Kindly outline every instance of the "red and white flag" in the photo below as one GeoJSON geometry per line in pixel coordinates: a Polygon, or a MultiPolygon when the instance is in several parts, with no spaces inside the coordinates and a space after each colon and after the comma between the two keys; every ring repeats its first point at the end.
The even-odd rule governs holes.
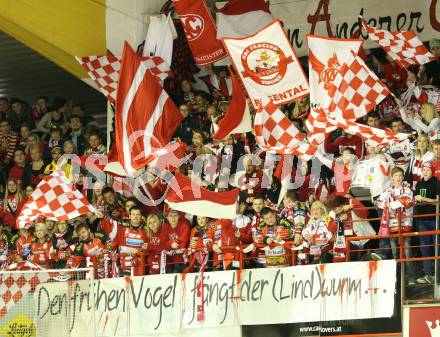
{"type": "Polygon", "coordinates": [[[375,147],[380,146],[387,146],[395,143],[399,143],[407,139],[410,135],[410,134],[394,132],[388,129],[384,130],[370,127],[366,125],[358,123],[354,120],[349,120],[342,117],[332,117],[331,114],[325,112],[323,108],[319,108],[314,111],[314,118],[316,118],[314,133],[309,139],[313,144],[318,145],[325,139],[326,131],[328,134],[328,128],[340,128],[349,134],[357,136],[361,138],[368,144],[375,147]],[[315,141],[317,137],[318,141],[315,141]]]}
{"type": "Polygon", "coordinates": [[[333,83],[341,67],[353,53],[357,54],[362,44],[362,40],[358,39],[342,39],[318,36],[306,34],[307,39],[309,63],[310,104],[313,109],[323,105],[328,95],[329,89],[334,85],[333,83]]]}
{"type": "MultiPolygon", "coordinates": [[[[76,59],[87,72],[89,76],[97,86],[100,91],[104,94],[111,103],[115,104],[120,66],[121,62],[118,58],[109,52],[108,51],[106,56],[96,56],[76,57],[76,59]]],[[[165,63],[161,57],[155,56],[151,57],[146,55],[142,60],[147,68],[149,68],[150,72],[161,80],[162,80],[171,75],[170,67],[165,63]]]]}
{"type": "Polygon", "coordinates": [[[287,36],[282,27],[280,21],[274,20],[273,22],[254,35],[244,38],[222,38],[224,44],[233,62],[235,69],[240,76],[251,99],[254,105],[257,109],[261,106],[261,99],[265,97],[271,100],[276,104],[284,104],[297,99],[309,93],[308,81],[287,36]]]}
{"type": "Polygon", "coordinates": [[[254,130],[257,144],[266,152],[280,154],[293,154],[306,160],[311,159],[314,155],[317,148],[306,142],[304,136],[283,113],[278,108],[275,104],[267,99],[263,99],[263,107],[258,110],[255,117],[254,130]]]}
{"type": "Polygon", "coordinates": [[[198,65],[205,65],[213,63],[222,59],[227,56],[226,52],[221,43],[217,38],[217,33],[214,21],[204,1],[205,0],[172,0],[176,11],[184,29],[188,43],[193,54],[195,60],[198,65]]]}
{"type": "Polygon", "coordinates": [[[141,59],[127,43],[125,43],[119,79],[115,119],[115,138],[119,160],[128,175],[132,175],[139,169],[145,166],[158,157],[174,150],[169,142],[175,130],[182,120],[183,116],[162,87],[158,79],[151,74],[141,59]]]}
{"type": "Polygon", "coordinates": [[[385,30],[375,28],[369,25],[362,16],[363,27],[364,26],[371,40],[378,44],[382,48],[383,48],[390,57],[402,68],[407,68],[411,65],[416,64],[422,65],[438,58],[432,55],[419,39],[414,31],[402,31],[392,32],[385,30]]]}
{"type": "Polygon", "coordinates": [[[120,60],[108,51],[106,56],[96,56],[76,57],[76,59],[82,66],[99,89],[107,98],[110,102],[114,104],[116,100],[117,80],[118,80],[120,65],[120,60]]]}
{"type": "Polygon", "coordinates": [[[219,39],[227,37],[236,38],[247,37],[259,31],[269,24],[274,19],[270,12],[269,7],[265,0],[254,0],[250,1],[236,0],[230,0],[222,7],[216,9],[217,37],[219,39]]]}
{"type": "Polygon", "coordinates": [[[72,189],[72,183],[65,177],[63,172],[55,171],[51,175],[44,177],[42,181],[38,184],[23,206],[20,214],[17,218],[17,228],[29,227],[39,216],[59,221],[63,220],[66,221],[91,212],[96,212],[95,208],[90,204],[85,196],[78,189],[72,189]]]}
{"type": "Polygon", "coordinates": [[[168,205],[173,209],[179,211],[198,216],[202,216],[214,218],[227,219],[234,219],[236,216],[236,203],[238,199],[239,189],[237,188],[233,190],[225,192],[216,192],[210,191],[192,182],[190,178],[179,173],[177,173],[165,200],[168,205]]]}
{"type": "Polygon", "coordinates": [[[244,133],[252,131],[252,121],[248,105],[247,105],[245,93],[238,79],[230,69],[230,76],[232,84],[232,98],[225,115],[218,123],[218,129],[213,136],[213,139],[224,139],[227,135],[237,133],[244,133]]]}
{"type": "Polygon", "coordinates": [[[360,57],[352,54],[348,56],[345,62],[341,67],[334,80],[332,85],[328,90],[328,97],[324,104],[324,107],[330,115],[336,118],[341,117],[352,121],[364,116],[378,104],[387,96],[392,93],[366,65],[360,57]]]}

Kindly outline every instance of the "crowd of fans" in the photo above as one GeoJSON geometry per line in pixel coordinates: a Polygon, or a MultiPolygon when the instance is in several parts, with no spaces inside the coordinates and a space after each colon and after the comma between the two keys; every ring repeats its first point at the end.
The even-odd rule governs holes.
{"type": "MultiPolygon", "coordinates": [[[[235,220],[215,219],[187,214],[170,209],[163,202],[145,205],[129,191],[122,189],[110,175],[103,181],[97,179],[84,167],[75,181],[75,187],[87,197],[98,212],[66,222],[40,219],[29,228],[16,229],[15,221],[23,204],[44,176],[50,174],[59,167],[61,154],[75,154],[82,156],[107,153],[102,135],[93,118],[85,113],[82,106],[56,98],[50,107],[48,97],[39,96],[32,108],[19,98],[0,97],[0,219],[0,257],[3,267],[12,262],[28,260],[45,268],[61,268],[82,266],[91,256],[100,261],[103,253],[120,256],[114,262],[119,274],[141,275],[196,270],[204,263],[196,253],[201,251],[210,255],[207,269],[255,268],[291,265],[293,250],[299,264],[345,261],[345,247],[337,244],[338,237],[370,235],[387,233],[435,230],[435,205],[437,196],[440,162],[439,112],[440,106],[440,61],[402,70],[380,50],[373,50],[369,52],[367,63],[400,100],[389,96],[365,117],[364,123],[377,128],[389,128],[394,131],[412,133],[410,144],[406,147],[399,144],[386,148],[373,148],[357,137],[337,131],[328,135],[316,158],[307,162],[295,157],[288,175],[294,179],[300,177],[302,182],[292,189],[284,190],[281,166],[277,164],[275,172],[268,172],[264,164],[271,155],[260,152],[252,133],[231,135],[220,141],[211,139],[216,123],[227,110],[230,99],[226,84],[227,70],[220,68],[211,69],[212,85],[209,92],[195,90],[190,80],[183,80],[171,95],[184,117],[174,136],[186,144],[190,160],[176,170],[197,180],[204,187],[217,191],[226,191],[236,186],[241,189],[235,220]],[[229,184],[218,179],[218,169],[195,172],[192,167],[194,159],[202,154],[231,160],[230,175],[242,177],[237,184],[231,179],[229,184]],[[380,167],[373,178],[384,180],[370,188],[368,198],[362,198],[353,188],[361,168],[375,166],[380,167]],[[238,251],[230,248],[238,246],[244,247],[242,261],[238,251]],[[415,213],[428,215],[418,218],[406,217],[415,213]],[[261,158],[257,165],[252,156],[261,158]],[[237,165],[244,155],[243,165],[237,165]],[[379,217],[383,221],[368,221],[379,217]],[[376,209],[364,208],[375,205],[376,209]]],[[[378,248],[374,253],[358,252],[351,253],[351,260],[399,258],[399,242],[395,239],[352,241],[352,249],[378,248]]],[[[282,108],[287,117],[302,131],[306,132],[304,122],[310,111],[308,96],[282,108]]],[[[158,201],[167,189],[167,183],[147,170],[148,179],[142,187],[143,195],[158,201]]],[[[434,235],[420,236],[421,249],[414,249],[409,237],[405,239],[405,256],[433,256],[434,235]]],[[[425,283],[433,282],[433,261],[425,261],[422,266],[415,265],[408,269],[409,280],[425,283]]],[[[431,53],[440,57],[440,40],[433,40],[430,45],[431,53]]]]}

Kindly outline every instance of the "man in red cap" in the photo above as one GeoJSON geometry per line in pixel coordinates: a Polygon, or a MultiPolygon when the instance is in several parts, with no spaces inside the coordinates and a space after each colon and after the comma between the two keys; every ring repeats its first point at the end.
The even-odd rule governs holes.
{"type": "MultiPolygon", "coordinates": [[[[422,179],[417,184],[415,189],[414,198],[417,203],[415,210],[415,214],[423,215],[436,213],[436,205],[426,203],[435,202],[438,195],[438,179],[433,176],[435,169],[432,161],[427,161],[422,164],[422,179]]],[[[434,256],[434,246],[435,240],[434,235],[426,235],[424,236],[420,236],[420,250],[423,257],[429,257],[434,256]]],[[[432,260],[425,260],[423,263],[423,269],[425,276],[419,278],[415,281],[420,284],[432,284],[434,280],[434,265],[432,260]]],[[[415,224],[418,232],[435,230],[435,216],[427,216],[425,217],[420,217],[415,219],[415,224]]]]}

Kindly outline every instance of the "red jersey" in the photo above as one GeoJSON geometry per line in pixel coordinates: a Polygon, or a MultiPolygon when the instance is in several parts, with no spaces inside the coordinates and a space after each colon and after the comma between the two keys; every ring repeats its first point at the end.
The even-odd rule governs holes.
{"type": "Polygon", "coordinates": [[[13,253],[16,257],[20,257],[25,260],[30,253],[31,251],[32,236],[30,234],[26,237],[22,235],[18,234],[17,234],[12,237],[11,242],[14,247],[13,249],[13,253]]]}
{"type": "Polygon", "coordinates": [[[41,243],[36,239],[34,239],[31,244],[30,249],[31,251],[28,257],[28,260],[42,267],[47,269],[50,267],[52,258],[51,255],[52,249],[52,245],[50,241],[51,240],[45,240],[45,241],[41,243]]]}
{"type": "Polygon", "coordinates": [[[360,160],[364,155],[364,143],[362,139],[356,136],[349,137],[345,136],[341,136],[337,138],[334,142],[331,142],[331,137],[327,136],[324,143],[324,148],[327,153],[342,154],[343,150],[348,147],[353,149],[356,155],[360,160]]]}
{"type": "MultiPolygon", "coordinates": [[[[216,219],[208,225],[208,229],[207,234],[209,238],[211,238],[213,246],[215,244],[221,249],[226,246],[237,246],[240,244],[239,239],[235,237],[235,229],[233,224],[231,220],[223,219],[216,219]]],[[[220,254],[214,253],[214,261],[213,263],[215,267],[220,266],[220,263],[223,262],[223,266],[225,270],[238,259],[236,252],[227,251],[220,254]]],[[[235,267],[239,267],[238,263],[235,267]]]]}
{"type": "Polygon", "coordinates": [[[184,256],[187,254],[178,252],[187,248],[189,243],[190,235],[190,225],[188,220],[181,216],[177,225],[174,229],[168,222],[163,225],[162,229],[163,235],[166,241],[164,247],[167,251],[167,264],[181,264],[186,262],[184,256]],[[178,244],[178,249],[174,250],[171,248],[171,244],[175,242],[178,244]]]}
{"type": "Polygon", "coordinates": [[[143,261],[139,260],[139,256],[131,256],[144,251],[142,245],[148,242],[147,233],[141,225],[137,228],[131,227],[117,227],[117,234],[114,240],[108,244],[113,248],[119,247],[120,253],[131,255],[121,257],[121,266],[122,270],[129,270],[134,266],[134,275],[139,276],[144,275],[143,261]]]}
{"type": "MultiPolygon", "coordinates": [[[[17,180],[20,183],[22,183],[24,171],[24,167],[23,167],[15,165],[10,169],[9,174],[9,179],[13,179],[17,180]]],[[[24,187],[23,185],[22,187],[24,187]]]]}
{"type": "Polygon", "coordinates": [[[255,171],[251,174],[246,173],[240,180],[241,180],[238,184],[238,185],[242,191],[246,191],[249,198],[250,197],[260,195],[263,193],[262,182],[263,184],[263,176],[264,174],[262,170],[257,170],[259,171],[255,171]]]}

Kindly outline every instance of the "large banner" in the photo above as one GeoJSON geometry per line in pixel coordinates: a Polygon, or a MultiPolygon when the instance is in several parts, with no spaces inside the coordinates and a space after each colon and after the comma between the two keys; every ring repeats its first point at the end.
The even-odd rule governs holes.
{"type": "Polygon", "coordinates": [[[284,104],[292,101],[309,93],[308,81],[293,49],[279,21],[276,20],[255,34],[245,38],[226,38],[222,39],[237,71],[240,76],[253,103],[256,108],[260,107],[262,97],[268,97],[276,104],[284,104]]]}
{"type": "Polygon", "coordinates": [[[276,324],[392,317],[394,308],[394,295],[396,288],[396,261],[390,260],[377,262],[356,262],[335,264],[300,266],[276,269],[261,269],[204,273],[204,301],[205,321],[197,320],[197,307],[200,303],[196,288],[198,274],[179,275],[175,274],[99,280],[95,282],[93,291],[80,281],[61,284],[42,284],[36,290],[34,296],[36,308],[35,321],[49,331],[58,327],[62,336],[61,330],[69,331],[70,336],[86,337],[96,327],[98,336],[126,336],[176,332],[189,329],[200,328],[228,327],[246,325],[276,324]],[[96,309],[90,304],[94,297],[96,309]]]}
{"type": "MultiPolygon", "coordinates": [[[[271,1],[270,6],[271,13],[282,22],[292,44],[299,56],[307,56],[306,34],[312,34],[340,38],[350,38],[362,25],[358,16],[363,15],[371,26],[392,31],[401,30],[414,30],[422,41],[428,41],[433,38],[438,38],[440,33],[440,1],[434,0],[351,0],[310,0],[306,1],[271,1]]],[[[365,43],[366,48],[378,47],[368,39],[365,43]]],[[[367,39],[367,33],[363,29],[362,38],[367,39]]]]}

